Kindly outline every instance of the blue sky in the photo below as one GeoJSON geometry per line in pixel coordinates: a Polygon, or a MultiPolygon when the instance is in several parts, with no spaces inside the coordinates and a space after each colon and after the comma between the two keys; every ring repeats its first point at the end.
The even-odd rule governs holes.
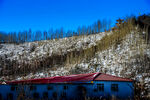
{"type": "Polygon", "coordinates": [[[31,28],[34,31],[39,30],[44,31],[44,30],[48,31],[50,28],[54,28],[54,29],[63,27],[66,30],[70,29],[72,30],[76,30],[78,26],[86,25],[90,25],[99,19],[111,19],[113,23],[117,18],[122,17],[133,14],[138,15],[139,13],[143,14],[144,13],[150,13],[150,0],[0,0],[0,31],[11,32],[17,31],[16,32],[27,30],[31,28]]]}

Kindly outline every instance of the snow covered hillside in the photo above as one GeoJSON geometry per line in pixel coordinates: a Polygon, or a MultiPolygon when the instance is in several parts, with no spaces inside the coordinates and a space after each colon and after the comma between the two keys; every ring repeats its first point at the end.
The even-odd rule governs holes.
{"type": "MultiPolygon", "coordinates": [[[[79,51],[82,49],[90,48],[92,46],[96,45],[97,41],[98,41],[107,34],[111,34],[111,32],[106,33],[104,32],[101,33],[92,35],[84,36],[75,36],[73,37],[60,39],[48,40],[34,42],[30,42],[21,44],[0,44],[0,71],[2,71],[6,76],[15,66],[15,69],[13,70],[20,69],[26,64],[28,64],[38,66],[38,64],[35,64],[38,61],[42,61],[42,60],[47,58],[48,57],[52,57],[57,55],[59,58],[59,55],[64,55],[68,53],[68,52],[75,51],[73,50],[79,51]],[[8,70],[9,69],[11,70],[8,70]]],[[[53,66],[48,65],[50,66],[47,67],[53,67],[56,65],[53,64],[53,66]]]]}
{"type": "Polygon", "coordinates": [[[68,51],[71,51],[75,49],[79,50],[81,48],[85,49],[92,46],[92,45],[96,45],[96,42],[101,39],[104,35],[109,34],[111,33],[106,33],[102,32],[102,33],[86,36],[82,36],[78,37],[76,36],[68,38],[58,39],[50,40],[46,40],[34,42],[25,43],[17,45],[18,44],[1,44],[0,47],[0,55],[2,59],[19,60],[26,60],[28,61],[34,59],[35,57],[37,58],[41,58],[46,55],[49,54],[48,56],[52,56],[54,54],[64,54],[68,51]]]}
{"type": "MultiPolygon", "coordinates": [[[[94,57],[92,57],[89,59],[83,59],[79,62],[67,64],[60,64],[41,69],[33,72],[31,72],[22,76],[18,75],[14,77],[10,76],[6,76],[1,77],[1,80],[17,80],[34,78],[38,78],[54,76],[70,75],[71,74],[84,73],[99,72],[106,73],[114,75],[133,79],[137,81],[138,81],[144,85],[144,89],[150,93],[150,45],[146,43],[143,37],[145,33],[141,33],[136,30],[125,36],[121,42],[117,44],[113,44],[108,48],[102,51],[96,52],[94,57]]],[[[55,55],[63,55],[67,53],[75,50],[79,51],[82,49],[86,49],[98,44],[97,43],[106,35],[114,34],[111,32],[104,32],[100,33],[86,36],[77,36],[73,37],[54,40],[51,40],[35,42],[26,43],[17,45],[13,44],[1,44],[0,47],[0,51],[1,67],[0,71],[4,68],[1,66],[5,64],[2,63],[6,62],[6,59],[11,61],[15,60],[21,63],[25,60],[25,63],[32,63],[33,60],[38,59],[43,59],[43,58],[55,55]]],[[[143,96],[145,92],[143,92],[143,96]]]]}

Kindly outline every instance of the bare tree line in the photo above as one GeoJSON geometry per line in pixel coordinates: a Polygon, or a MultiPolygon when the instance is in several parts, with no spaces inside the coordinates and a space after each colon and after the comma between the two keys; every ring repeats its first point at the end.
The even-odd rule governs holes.
{"type": "MultiPolygon", "coordinates": [[[[48,53],[48,55],[43,57],[42,59],[38,59],[38,58],[31,61],[22,60],[20,64],[17,60],[12,61],[6,60],[5,59],[4,63],[2,59],[0,62],[3,67],[3,68],[0,73],[0,75],[11,75],[26,74],[30,72],[31,71],[35,71],[38,69],[44,68],[48,68],[48,67],[52,66],[52,67],[56,65],[62,65],[66,66],[73,63],[80,63],[84,58],[89,59],[92,57],[94,57],[96,52],[98,52],[104,50],[109,47],[113,44],[116,44],[121,41],[122,38],[127,34],[129,34],[129,31],[133,29],[131,29],[133,27],[130,21],[128,19],[127,21],[123,21],[125,22],[121,24],[120,28],[118,27],[115,28],[120,31],[114,31],[114,34],[107,36],[107,35],[102,38],[97,44],[97,45],[91,47],[86,49],[81,48],[79,51],[77,50],[72,51],[62,55],[54,54],[51,56],[50,57],[48,53]]],[[[97,27],[95,27],[95,30],[93,30],[93,33],[90,34],[94,34],[102,31],[100,30],[105,28],[100,28],[100,24],[97,24],[97,27]]],[[[77,32],[81,34],[80,35],[84,35],[83,31],[78,30],[80,31],[77,32]]],[[[63,30],[61,30],[61,34],[57,35],[58,37],[59,35],[62,36],[63,34],[63,30]]],[[[40,32],[36,35],[34,36],[39,37],[40,32]]],[[[46,31],[45,34],[45,38],[48,37],[46,31]]],[[[29,36],[24,35],[27,37],[29,36]]],[[[26,38],[24,37],[25,38],[20,38],[22,39],[26,38]]],[[[74,34],[76,35],[75,32],[74,34]]],[[[96,26],[96,24],[94,25],[96,26]]],[[[90,32],[90,30],[88,31],[90,32]]],[[[86,35],[88,35],[87,33],[86,35]]],[[[91,31],[92,32],[92,29],[91,31]]],[[[31,31],[30,32],[31,34],[31,31]]],[[[54,36],[55,38],[55,35],[54,36]]]]}
{"type": "Polygon", "coordinates": [[[75,36],[86,35],[94,34],[104,31],[110,30],[111,26],[111,20],[105,20],[105,19],[101,21],[100,20],[96,21],[96,22],[89,26],[86,26],[78,27],[79,28],[75,31],[70,30],[66,31],[65,32],[63,28],[57,29],[55,30],[51,29],[48,31],[41,32],[41,31],[32,32],[32,30],[30,29],[26,31],[22,32],[12,32],[8,33],[0,32],[0,43],[21,43],[35,41],[46,40],[59,39],[59,38],[75,36]]]}

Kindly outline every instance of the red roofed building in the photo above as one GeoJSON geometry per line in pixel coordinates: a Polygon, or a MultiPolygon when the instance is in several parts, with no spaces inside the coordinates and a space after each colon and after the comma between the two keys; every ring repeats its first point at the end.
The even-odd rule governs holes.
{"type": "MultiPolygon", "coordinates": [[[[18,92],[15,90],[17,86],[17,88],[22,84],[23,87],[27,89],[28,86],[28,88],[27,92],[31,92],[32,96],[34,99],[38,98],[43,99],[44,97],[42,96],[46,95],[47,98],[52,99],[58,99],[63,98],[63,100],[71,100],[73,99],[80,100],[78,99],[83,100],[84,97],[93,98],[102,98],[109,99],[113,96],[114,96],[119,99],[123,100],[124,99],[133,99],[134,93],[134,91],[133,80],[110,75],[102,73],[91,73],[87,74],[80,74],[65,76],[60,76],[44,78],[35,79],[16,81],[6,82],[6,85],[0,85],[0,97],[2,93],[2,96],[7,94],[10,93],[14,93],[16,96],[18,92]]],[[[16,99],[16,97],[13,97],[13,99],[16,99]]]]}
{"type": "Polygon", "coordinates": [[[102,73],[91,73],[87,74],[78,74],[74,75],[62,76],[58,76],[45,78],[33,79],[25,80],[17,81],[5,82],[8,84],[13,84],[22,83],[26,83],[30,84],[29,83],[33,84],[38,83],[42,84],[42,83],[46,84],[44,83],[67,83],[78,82],[82,82],[97,81],[123,81],[132,82],[132,80],[130,79],[118,77],[102,73]]]}

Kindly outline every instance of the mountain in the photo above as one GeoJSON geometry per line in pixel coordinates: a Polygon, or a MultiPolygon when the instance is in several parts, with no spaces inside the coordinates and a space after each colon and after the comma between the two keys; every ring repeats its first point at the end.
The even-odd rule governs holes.
{"type": "Polygon", "coordinates": [[[107,32],[103,32],[95,34],[87,35],[75,36],[67,38],[48,40],[18,44],[0,44],[0,63],[1,81],[14,80],[29,79],[47,77],[54,76],[58,76],[82,73],[90,73],[97,72],[106,73],[135,80],[136,84],[135,90],[136,88],[138,92],[137,95],[142,97],[145,96],[150,96],[150,81],[150,46],[145,37],[147,33],[145,31],[141,31],[139,27],[130,23],[126,22],[126,23],[116,29],[117,30],[107,32]]]}

